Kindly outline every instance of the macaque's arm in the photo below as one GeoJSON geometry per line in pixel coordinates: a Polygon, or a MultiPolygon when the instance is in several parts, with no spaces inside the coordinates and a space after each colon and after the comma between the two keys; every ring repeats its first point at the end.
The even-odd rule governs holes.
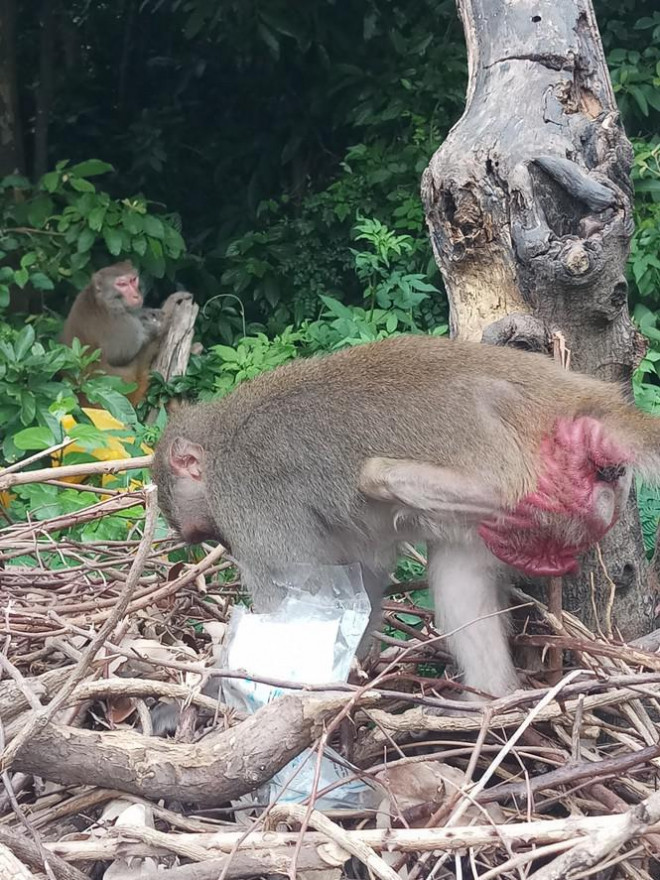
{"type": "Polygon", "coordinates": [[[116,332],[112,332],[111,328],[108,328],[108,338],[102,342],[104,359],[111,367],[124,367],[130,365],[135,359],[148,341],[148,337],[144,327],[138,316],[127,315],[116,332]]]}

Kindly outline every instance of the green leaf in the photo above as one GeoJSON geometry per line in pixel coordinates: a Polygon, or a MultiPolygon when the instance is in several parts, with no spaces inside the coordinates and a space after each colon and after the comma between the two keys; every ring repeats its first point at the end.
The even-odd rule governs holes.
{"type": "Polygon", "coordinates": [[[20,392],[21,407],[20,418],[22,424],[27,426],[34,421],[36,413],[36,400],[34,394],[29,391],[24,390],[20,392]]]}
{"type": "Polygon", "coordinates": [[[54,212],[54,206],[50,197],[44,194],[40,194],[33,199],[29,205],[27,213],[29,223],[34,227],[39,228],[43,228],[47,220],[54,212]]]}
{"type": "Polygon", "coordinates": [[[164,227],[162,221],[153,215],[145,215],[143,219],[144,223],[144,231],[153,238],[162,240],[165,235],[164,227]]]}
{"type": "Polygon", "coordinates": [[[92,229],[88,227],[84,227],[77,239],[77,252],[83,254],[89,252],[93,245],[96,239],[96,235],[92,229]]]}
{"type": "Polygon", "coordinates": [[[0,188],[5,189],[9,188],[24,189],[29,189],[31,185],[30,181],[22,175],[14,174],[9,174],[0,180],[0,188]]]}
{"type": "Polygon", "coordinates": [[[14,281],[21,289],[25,287],[29,279],[29,274],[28,270],[24,269],[19,269],[14,274],[14,281]]]}
{"type": "Polygon", "coordinates": [[[35,332],[33,327],[31,324],[27,324],[17,335],[13,345],[17,360],[22,360],[29,352],[35,340],[35,332]]]}
{"type": "Polygon", "coordinates": [[[23,255],[20,261],[21,267],[28,268],[36,263],[38,258],[36,253],[29,251],[23,255]]]}
{"type": "Polygon", "coordinates": [[[25,451],[34,451],[47,449],[52,446],[57,442],[52,433],[47,427],[30,427],[17,432],[13,437],[14,443],[18,449],[25,451]]]}
{"type": "Polygon", "coordinates": [[[144,227],[144,219],[141,215],[134,211],[125,211],[122,217],[122,224],[125,230],[132,235],[136,235],[143,231],[144,227]]]}
{"type": "Polygon", "coordinates": [[[71,167],[70,173],[80,177],[90,177],[114,171],[114,167],[110,164],[98,159],[89,159],[71,167]]]}
{"type": "Polygon", "coordinates": [[[57,172],[50,172],[41,177],[41,186],[48,192],[53,193],[58,187],[60,180],[60,174],[57,172]]]}
{"type": "Polygon", "coordinates": [[[83,178],[71,177],[69,180],[70,185],[75,191],[82,192],[95,192],[96,190],[93,184],[83,178]]]}
{"type": "Polygon", "coordinates": [[[87,223],[90,228],[98,232],[102,228],[106,212],[106,208],[103,206],[97,206],[91,210],[87,218],[87,223]]]}
{"type": "Polygon", "coordinates": [[[122,237],[118,230],[107,225],[103,230],[103,236],[109,252],[114,256],[119,255],[122,249],[122,237]]]}
{"type": "Polygon", "coordinates": [[[137,420],[135,411],[126,397],[122,394],[116,391],[110,389],[99,387],[95,387],[93,391],[85,389],[86,394],[94,403],[98,403],[117,419],[128,426],[136,425],[137,420]]]}
{"type": "Polygon", "coordinates": [[[628,87],[630,93],[634,98],[644,116],[648,116],[649,111],[648,108],[648,103],[645,95],[642,89],[639,86],[631,85],[628,87]]]}
{"type": "Polygon", "coordinates": [[[147,241],[145,237],[141,236],[133,239],[132,242],[132,248],[134,252],[141,256],[145,256],[147,249],[147,241]]]}
{"type": "Polygon", "coordinates": [[[239,354],[233,347],[221,345],[216,345],[212,347],[213,352],[217,354],[223,361],[230,362],[237,362],[241,359],[239,354]]]}
{"type": "Polygon", "coordinates": [[[67,434],[88,451],[89,451],[105,446],[105,432],[90,424],[76,424],[67,434]]]}
{"type": "Polygon", "coordinates": [[[54,289],[54,285],[52,280],[48,276],[41,272],[37,272],[31,275],[31,283],[36,289],[45,291],[54,289]]]}

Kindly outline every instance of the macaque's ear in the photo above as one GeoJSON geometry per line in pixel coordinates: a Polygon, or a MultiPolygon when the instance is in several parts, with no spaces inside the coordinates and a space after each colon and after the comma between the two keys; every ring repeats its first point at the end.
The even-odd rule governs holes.
{"type": "Polygon", "coordinates": [[[204,452],[202,447],[183,438],[176,438],[173,442],[170,449],[170,463],[173,473],[178,477],[186,477],[198,481],[202,481],[202,468],[204,452]]]}
{"type": "Polygon", "coordinates": [[[362,493],[374,499],[402,504],[411,509],[449,515],[460,514],[478,518],[502,512],[502,504],[497,491],[473,476],[425,462],[382,458],[370,458],[364,463],[360,476],[359,488],[362,493]]]}

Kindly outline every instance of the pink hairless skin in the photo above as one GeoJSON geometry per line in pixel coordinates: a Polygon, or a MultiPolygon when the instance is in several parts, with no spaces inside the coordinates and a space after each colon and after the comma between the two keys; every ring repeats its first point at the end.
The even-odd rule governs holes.
{"type": "Polygon", "coordinates": [[[553,434],[543,439],[540,450],[543,468],[536,490],[523,497],[510,512],[494,520],[484,521],[479,528],[480,535],[492,553],[500,560],[528,574],[538,576],[558,576],[576,571],[579,567],[577,556],[598,542],[614,524],[618,516],[617,490],[619,481],[634,456],[606,435],[604,425],[592,417],[557,420],[553,434]]]}

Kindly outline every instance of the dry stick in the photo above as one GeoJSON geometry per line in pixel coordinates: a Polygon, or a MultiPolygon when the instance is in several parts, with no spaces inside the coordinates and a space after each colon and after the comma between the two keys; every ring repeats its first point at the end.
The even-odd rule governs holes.
{"type": "Polygon", "coordinates": [[[578,869],[592,867],[609,854],[617,850],[634,837],[644,834],[649,827],[660,820],[660,792],[656,792],[645,800],[625,812],[612,817],[612,827],[600,832],[591,832],[573,848],[531,875],[530,880],[562,880],[578,869]]]}
{"type": "MultiPolygon", "coordinates": [[[[548,610],[556,619],[561,626],[563,603],[563,579],[559,577],[550,577],[547,592],[548,604],[548,610]]],[[[548,662],[547,681],[550,686],[556,685],[561,679],[563,675],[563,657],[561,649],[551,648],[548,652],[548,662]]],[[[570,350],[566,347],[565,338],[561,332],[557,331],[552,335],[553,351],[553,359],[567,371],[570,366],[570,350]]]]}
{"type": "Polygon", "coordinates": [[[593,782],[614,775],[619,776],[625,772],[660,756],[660,742],[628,754],[593,762],[586,761],[576,765],[569,764],[536,777],[524,783],[509,783],[487,790],[477,797],[477,802],[485,804],[516,798],[528,798],[531,794],[561,786],[569,785],[587,778],[593,782]]]}
{"type": "MultiPolygon", "coordinates": [[[[464,788],[471,784],[476,767],[484,745],[487,734],[490,730],[493,711],[491,706],[485,706],[482,722],[465,774],[463,788],[457,787],[451,796],[433,812],[426,822],[424,827],[435,827],[443,823],[452,812],[460,800],[466,796],[464,788]]],[[[431,857],[432,853],[427,853],[421,856],[409,875],[409,880],[414,880],[419,876],[431,857]]],[[[394,866],[398,873],[403,869],[406,861],[405,857],[394,866]]]]}
{"type": "Polygon", "coordinates": [[[127,470],[147,468],[152,464],[153,455],[144,456],[106,461],[102,461],[50,468],[41,469],[19,474],[10,474],[0,475],[0,491],[7,490],[14,486],[38,482],[46,482],[50,480],[60,480],[66,477],[99,474],[112,474],[127,470]]]}
{"type": "MultiPolygon", "coordinates": [[[[8,829],[0,824],[0,843],[16,854],[21,861],[36,869],[41,871],[42,857],[38,846],[16,831],[8,829]]],[[[77,868],[69,864],[53,852],[49,852],[49,860],[53,873],[58,880],[89,880],[88,875],[84,874],[77,868]]]]}
{"type": "Polygon", "coordinates": [[[156,486],[150,485],[143,490],[146,511],[144,532],[132,565],[124,588],[118,599],[117,604],[103,625],[83,653],[80,661],[58,695],[49,704],[42,712],[36,713],[27,721],[24,729],[3,751],[0,757],[0,770],[7,770],[18,753],[35,734],[42,731],[57,712],[63,707],[78,684],[82,682],[97,653],[127,609],[133,592],[138,582],[150,550],[158,513],[156,486]]]}
{"type": "Polygon", "coordinates": [[[38,878],[20,861],[15,857],[11,850],[0,843],[0,879],[5,880],[34,880],[38,878]]]}
{"type": "MultiPolygon", "coordinates": [[[[474,847],[517,847],[559,842],[579,836],[584,840],[609,837],[619,826],[624,814],[610,814],[602,816],[572,816],[560,819],[544,819],[495,826],[491,824],[455,826],[448,828],[392,828],[348,830],[344,832],[352,845],[358,840],[376,851],[425,852],[443,850],[454,852],[474,847]]],[[[166,847],[171,852],[190,851],[190,847],[202,848],[207,859],[234,852],[238,841],[238,852],[284,849],[291,853],[292,846],[299,838],[299,832],[275,831],[252,832],[248,840],[244,840],[244,830],[226,832],[220,831],[201,833],[168,833],[166,847]]],[[[133,836],[133,828],[108,828],[105,837],[43,842],[46,848],[71,862],[110,861],[118,856],[143,858],[154,855],[154,846],[143,842],[128,843],[127,837],[133,836]]],[[[308,831],[304,845],[317,847],[327,843],[329,839],[324,832],[308,831]]],[[[660,824],[644,826],[630,836],[646,837],[660,831],[660,824]]],[[[135,836],[144,837],[145,828],[135,829],[135,836]]]]}
{"type": "MultiPolygon", "coordinates": [[[[372,682],[361,687],[350,701],[334,719],[326,729],[318,741],[317,759],[311,791],[311,795],[307,798],[309,802],[306,808],[305,817],[302,822],[298,840],[294,850],[289,871],[290,880],[296,880],[298,860],[301,852],[309,818],[313,812],[320,778],[322,758],[331,733],[348,714],[352,706],[356,704],[359,696],[367,693],[381,682],[386,679],[396,666],[406,655],[408,651],[414,650],[412,645],[401,653],[400,657],[392,661],[372,682]]],[[[455,630],[447,634],[441,634],[429,641],[442,641],[455,632],[455,630]]]]}
{"type": "MultiPolygon", "coordinates": [[[[0,532],[0,549],[5,543],[13,550],[17,541],[28,537],[32,539],[39,533],[45,533],[61,530],[93,520],[134,506],[142,502],[143,494],[141,490],[133,492],[126,492],[119,496],[82,509],[73,513],[60,515],[49,520],[33,523],[17,529],[5,529],[4,534],[0,532]]],[[[45,546],[41,549],[55,550],[55,547],[45,546]]]]}
{"type": "MultiPolygon", "coordinates": [[[[548,603],[548,612],[555,617],[559,625],[561,625],[563,606],[562,600],[563,596],[563,579],[560,577],[552,577],[549,581],[547,593],[548,603]]],[[[551,647],[548,651],[548,671],[546,677],[548,682],[551,686],[555,685],[561,680],[563,673],[563,653],[561,647],[551,647]]]]}
{"type": "MultiPolygon", "coordinates": [[[[3,784],[8,802],[17,818],[32,838],[37,848],[41,853],[40,868],[43,868],[49,880],[57,880],[50,864],[50,854],[44,848],[39,834],[26,815],[19,803],[9,773],[5,770],[0,773],[0,778],[3,784]]],[[[5,666],[19,681],[23,678],[20,673],[7,659],[3,657],[5,666]]],[[[31,704],[37,711],[41,709],[41,705],[36,695],[29,693],[31,704]]],[[[0,748],[4,748],[6,743],[4,727],[0,721],[0,748]]],[[[8,854],[14,859],[12,851],[7,850],[8,854]]],[[[0,869],[0,877],[4,876],[2,867],[0,869]]],[[[0,843],[4,850],[4,845],[0,843]]]]}
{"type": "MultiPolygon", "coordinates": [[[[550,704],[561,691],[564,686],[581,674],[581,670],[575,670],[564,677],[556,686],[552,688],[538,704],[532,708],[527,716],[507,741],[476,784],[466,792],[466,796],[445,823],[445,827],[449,828],[456,825],[458,821],[464,814],[478,795],[482,793],[486,786],[508,754],[514,747],[544,708],[550,704]]],[[[446,855],[438,859],[441,864],[446,860],[446,855]]]]}
{"type": "Polygon", "coordinates": [[[270,814],[274,820],[288,820],[293,819],[301,824],[305,822],[324,834],[345,850],[357,858],[375,875],[382,880],[400,880],[400,875],[387,865],[383,859],[375,853],[373,849],[361,841],[351,837],[345,830],[318,811],[314,809],[310,813],[306,807],[301,804],[277,804],[272,807],[270,814]]]}
{"type": "Polygon", "coordinates": [[[85,492],[105,496],[116,496],[125,494],[125,490],[121,489],[114,489],[106,487],[98,487],[90,485],[86,483],[80,484],[57,480],[46,480],[47,485],[51,485],[61,489],[85,492]]]}
{"type": "Polygon", "coordinates": [[[4,468],[0,469],[0,479],[11,473],[22,470],[25,467],[64,448],[74,442],[74,440],[66,436],[63,441],[42,451],[36,453],[30,456],[4,468]]]}

